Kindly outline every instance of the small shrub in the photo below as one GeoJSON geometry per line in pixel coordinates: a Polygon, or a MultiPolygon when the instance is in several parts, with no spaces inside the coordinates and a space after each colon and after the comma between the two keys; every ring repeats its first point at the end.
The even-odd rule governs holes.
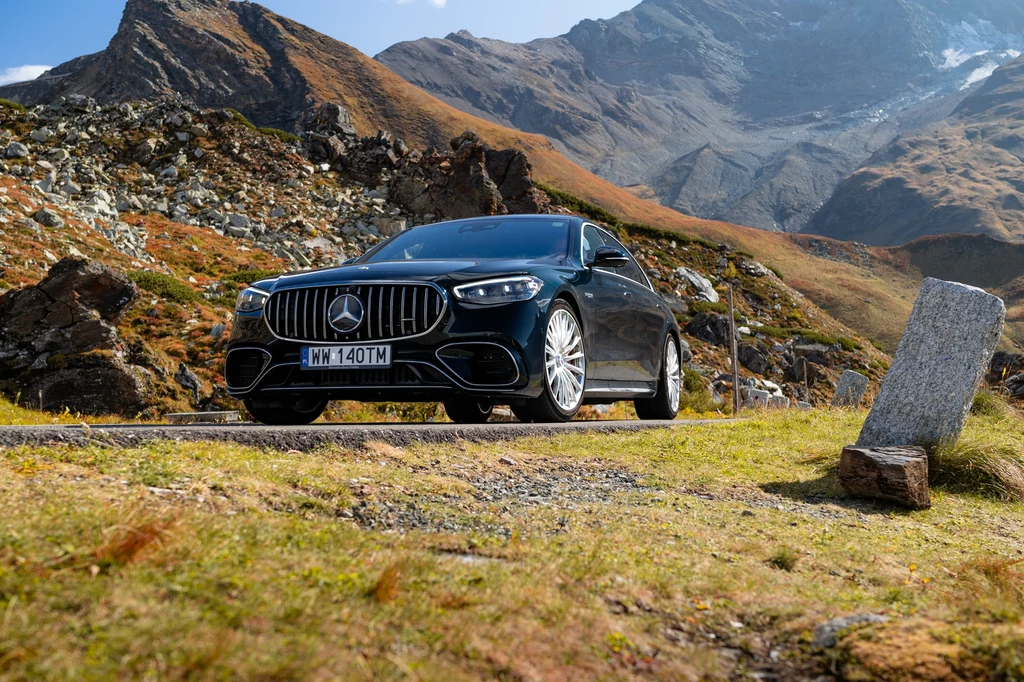
{"type": "Polygon", "coordinates": [[[225,284],[234,285],[251,285],[259,281],[276,277],[282,273],[278,270],[268,269],[257,269],[253,268],[240,270],[222,277],[221,282],[225,284]]]}
{"type": "Polygon", "coordinates": [[[1011,408],[1005,399],[990,391],[985,390],[981,390],[976,393],[971,409],[972,414],[983,416],[998,418],[1006,418],[1011,412],[1011,408]]]}
{"type": "Polygon", "coordinates": [[[838,339],[816,331],[804,329],[800,331],[799,335],[808,342],[830,346],[836,345],[838,343],[838,339]]]}
{"type": "Polygon", "coordinates": [[[303,140],[300,136],[283,130],[269,127],[258,128],[258,132],[266,135],[275,137],[285,144],[294,144],[299,143],[303,140]]]}
{"type": "Polygon", "coordinates": [[[16,111],[24,113],[26,110],[24,106],[15,102],[6,99],[0,98],[0,108],[7,108],[12,109],[16,111]]]}
{"type": "Polygon", "coordinates": [[[142,289],[169,301],[183,305],[199,301],[199,295],[196,291],[186,284],[169,275],[150,271],[134,271],[129,273],[129,277],[142,289]]]}
{"type": "Polygon", "coordinates": [[[716,403],[709,392],[701,386],[698,390],[692,392],[688,391],[682,392],[680,396],[680,412],[684,413],[705,414],[723,413],[723,407],[716,403]]]}
{"type": "Polygon", "coordinates": [[[231,113],[235,121],[243,126],[252,131],[275,137],[285,143],[295,143],[300,142],[302,138],[297,135],[279,129],[267,127],[260,128],[247,119],[243,114],[233,109],[227,109],[231,113]]]}
{"type": "Polygon", "coordinates": [[[844,336],[840,336],[837,340],[844,350],[848,352],[860,351],[863,350],[863,346],[853,338],[844,336]]]}
{"type": "Polygon", "coordinates": [[[722,314],[728,314],[728,305],[723,302],[713,303],[706,301],[693,301],[688,307],[691,314],[694,315],[707,312],[712,312],[722,314]]]}
{"type": "Polygon", "coordinates": [[[964,439],[954,444],[940,445],[929,453],[929,477],[932,485],[941,486],[953,491],[979,495],[1012,502],[1024,502],[1024,454],[1016,444],[1008,440],[1001,442],[983,442],[975,440],[964,439]]]}
{"type": "Polygon", "coordinates": [[[766,561],[772,567],[789,572],[794,570],[800,558],[799,554],[790,547],[783,545],[777,549],[766,561]]]}
{"type": "Polygon", "coordinates": [[[768,337],[783,340],[787,340],[801,334],[804,330],[792,328],[785,328],[774,326],[765,326],[758,328],[758,332],[763,334],[768,337]]]}
{"type": "Polygon", "coordinates": [[[781,271],[777,267],[770,265],[765,265],[766,268],[774,274],[780,281],[784,281],[784,277],[781,271]]]}
{"type": "Polygon", "coordinates": [[[689,393],[693,393],[706,392],[702,376],[696,371],[685,367],[682,381],[684,390],[689,393]]]}

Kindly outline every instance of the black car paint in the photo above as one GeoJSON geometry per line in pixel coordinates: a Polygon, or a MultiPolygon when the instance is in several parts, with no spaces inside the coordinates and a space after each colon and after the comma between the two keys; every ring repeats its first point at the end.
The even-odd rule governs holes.
{"type": "MultiPolygon", "coordinates": [[[[588,362],[586,403],[599,403],[651,396],[656,389],[663,359],[663,345],[666,334],[680,335],[676,321],[661,297],[650,288],[610,270],[586,267],[582,260],[582,226],[589,223],[579,218],[571,218],[571,237],[568,257],[561,261],[413,261],[366,263],[363,258],[336,268],[291,274],[252,285],[270,294],[338,283],[355,286],[380,281],[432,282],[446,291],[448,308],[437,326],[425,335],[391,341],[394,363],[428,363],[450,376],[452,386],[408,387],[355,386],[315,390],[317,394],[332,399],[408,401],[435,401],[470,396],[507,405],[539,396],[544,389],[543,352],[548,313],[553,300],[564,299],[575,309],[583,328],[588,362]],[[470,342],[497,344],[511,352],[521,377],[510,386],[470,386],[449,371],[436,353],[447,345],[470,342]],[[451,293],[454,287],[468,282],[527,274],[533,275],[545,282],[542,291],[531,301],[499,305],[478,305],[461,302],[451,293]]],[[[228,363],[232,352],[255,348],[271,355],[271,361],[262,376],[281,364],[298,365],[301,347],[326,344],[280,340],[274,336],[261,313],[238,313],[230,342],[228,363]]],[[[229,393],[238,398],[261,397],[259,380],[249,389],[228,386],[229,393]]],[[[310,389],[292,390],[285,388],[265,395],[307,395],[310,389]]],[[[537,216],[523,216],[536,221],[537,216]]]]}

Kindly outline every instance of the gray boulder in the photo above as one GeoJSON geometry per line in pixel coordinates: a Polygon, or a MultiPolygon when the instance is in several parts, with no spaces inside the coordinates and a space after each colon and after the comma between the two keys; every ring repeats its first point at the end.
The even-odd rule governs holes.
{"type": "Polygon", "coordinates": [[[6,148],[6,156],[10,158],[24,158],[29,156],[29,150],[25,145],[15,141],[11,141],[6,148]]]}
{"type": "Polygon", "coordinates": [[[756,374],[764,374],[768,369],[770,365],[767,355],[752,344],[744,343],[738,346],[738,361],[745,367],[756,374]]]}
{"type": "Polygon", "coordinates": [[[719,303],[720,297],[710,281],[700,274],[686,267],[681,267],[676,270],[676,274],[687,282],[688,286],[694,289],[697,299],[713,303],[719,303]]]}
{"type": "Polygon", "coordinates": [[[851,407],[856,408],[860,406],[863,400],[866,391],[869,385],[869,378],[857,372],[850,370],[846,370],[840,378],[832,403],[833,407],[851,407]]]}
{"type": "Polygon", "coordinates": [[[686,325],[685,332],[689,335],[716,346],[728,346],[730,342],[730,327],[728,318],[723,315],[704,312],[697,315],[686,325]]]}
{"type": "Polygon", "coordinates": [[[967,419],[976,391],[989,366],[1003,329],[1006,311],[1002,300],[974,287],[928,278],[923,285],[894,360],[857,443],[864,448],[909,445],[930,445],[957,440],[967,419]]]}
{"type": "Polygon", "coordinates": [[[46,227],[57,229],[64,227],[65,222],[61,216],[55,211],[44,207],[39,210],[33,215],[33,219],[40,224],[46,227]]]}
{"type": "Polygon", "coordinates": [[[872,614],[858,614],[834,619],[815,627],[812,645],[816,649],[833,648],[838,644],[838,636],[841,632],[850,630],[856,627],[889,622],[890,617],[872,614]]]}

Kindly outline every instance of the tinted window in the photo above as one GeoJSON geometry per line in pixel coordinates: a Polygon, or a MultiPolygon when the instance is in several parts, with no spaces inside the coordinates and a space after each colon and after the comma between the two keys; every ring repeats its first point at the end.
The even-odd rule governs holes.
{"type": "Polygon", "coordinates": [[[492,221],[474,221],[445,223],[415,228],[405,232],[365,256],[360,262],[372,262],[414,260],[559,260],[567,257],[569,240],[569,221],[548,219],[526,220],[511,220],[496,218],[492,221]]]}
{"type": "Polygon", "coordinates": [[[583,232],[583,253],[584,263],[589,263],[593,261],[596,255],[597,249],[602,246],[604,242],[598,229],[591,225],[585,225],[583,232]]]}
{"type": "Polygon", "coordinates": [[[616,239],[608,233],[602,230],[601,235],[606,245],[616,248],[629,255],[629,263],[625,266],[615,269],[609,269],[609,271],[614,272],[631,280],[646,288],[648,287],[648,282],[635,260],[627,249],[616,239]]]}

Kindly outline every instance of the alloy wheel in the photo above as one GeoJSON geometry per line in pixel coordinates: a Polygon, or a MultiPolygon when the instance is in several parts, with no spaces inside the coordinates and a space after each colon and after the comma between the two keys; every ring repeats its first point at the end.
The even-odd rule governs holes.
{"type": "Polygon", "coordinates": [[[566,412],[573,412],[581,403],[584,390],[586,367],[582,335],[578,323],[567,309],[557,309],[548,323],[546,338],[545,370],[548,387],[552,398],[559,408],[566,412]]]}
{"type": "Polygon", "coordinates": [[[681,370],[679,350],[674,339],[669,338],[666,346],[665,369],[665,375],[667,383],[669,401],[672,411],[678,411],[680,403],[681,389],[681,370]]]}

